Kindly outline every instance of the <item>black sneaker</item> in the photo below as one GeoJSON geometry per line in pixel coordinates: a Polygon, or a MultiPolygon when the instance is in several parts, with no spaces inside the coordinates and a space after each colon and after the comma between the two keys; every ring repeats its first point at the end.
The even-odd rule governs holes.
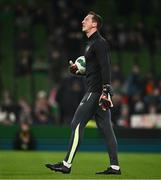
{"type": "Polygon", "coordinates": [[[110,167],[106,170],[101,172],[96,172],[96,174],[102,174],[111,175],[109,174],[117,175],[121,175],[121,170],[119,170],[121,169],[117,170],[114,169],[110,167]]]}
{"type": "Polygon", "coordinates": [[[46,164],[45,166],[51,170],[57,172],[58,171],[59,172],[66,173],[66,174],[70,173],[71,169],[72,168],[69,168],[63,165],[63,162],[58,162],[60,163],[52,164],[46,164]]]}

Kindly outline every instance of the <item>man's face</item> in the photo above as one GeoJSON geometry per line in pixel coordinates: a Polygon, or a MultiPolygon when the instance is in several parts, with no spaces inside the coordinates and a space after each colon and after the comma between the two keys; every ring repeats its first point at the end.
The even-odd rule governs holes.
{"type": "Polygon", "coordinates": [[[82,31],[87,33],[88,32],[93,28],[96,28],[97,27],[97,23],[93,21],[92,17],[94,16],[92,15],[90,15],[90,14],[86,16],[82,22],[82,31]]]}

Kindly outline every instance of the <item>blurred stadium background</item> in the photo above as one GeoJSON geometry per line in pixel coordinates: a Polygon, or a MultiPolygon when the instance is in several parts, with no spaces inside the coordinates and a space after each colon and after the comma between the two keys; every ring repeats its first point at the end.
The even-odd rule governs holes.
{"type": "MultiPolygon", "coordinates": [[[[161,1],[159,0],[95,0],[38,0],[0,0],[0,150],[7,150],[17,149],[26,150],[66,150],[67,145],[70,132],[70,123],[74,113],[86,89],[84,79],[79,77],[72,76],[68,71],[68,60],[73,60],[82,55],[86,39],[81,31],[81,21],[88,11],[93,10],[102,15],[104,19],[104,25],[101,31],[108,40],[111,46],[112,62],[112,83],[115,94],[113,98],[114,108],[112,109],[113,125],[118,139],[119,147],[119,151],[128,152],[161,152],[161,25],[160,21],[161,17],[161,1]]],[[[88,124],[85,133],[85,138],[80,149],[86,151],[101,151],[106,149],[100,133],[96,130],[94,121],[92,119],[88,124]]]]}

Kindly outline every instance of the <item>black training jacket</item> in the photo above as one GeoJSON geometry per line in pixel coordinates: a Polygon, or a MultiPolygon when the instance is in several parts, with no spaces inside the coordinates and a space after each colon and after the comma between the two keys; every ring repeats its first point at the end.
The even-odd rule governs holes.
{"type": "Polygon", "coordinates": [[[101,92],[102,90],[102,85],[105,84],[110,84],[111,82],[111,64],[109,48],[107,41],[98,33],[100,32],[95,32],[88,38],[88,42],[86,47],[84,57],[85,55],[86,63],[86,75],[88,92],[101,92]]]}

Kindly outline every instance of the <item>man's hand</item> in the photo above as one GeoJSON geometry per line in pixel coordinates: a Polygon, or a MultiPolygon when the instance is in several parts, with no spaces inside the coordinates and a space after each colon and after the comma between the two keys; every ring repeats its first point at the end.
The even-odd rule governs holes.
{"type": "Polygon", "coordinates": [[[111,97],[113,94],[112,89],[110,85],[103,85],[103,88],[102,93],[99,100],[99,106],[101,107],[103,111],[105,111],[111,107],[113,107],[113,103],[112,102],[111,97]]]}
{"type": "Polygon", "coordinates": [[[77,65],[75,64],[70,60],[69,63],[70,64],[69,69],[71,73],[75,74],[79,74],[79,71],[77,65]]]}

